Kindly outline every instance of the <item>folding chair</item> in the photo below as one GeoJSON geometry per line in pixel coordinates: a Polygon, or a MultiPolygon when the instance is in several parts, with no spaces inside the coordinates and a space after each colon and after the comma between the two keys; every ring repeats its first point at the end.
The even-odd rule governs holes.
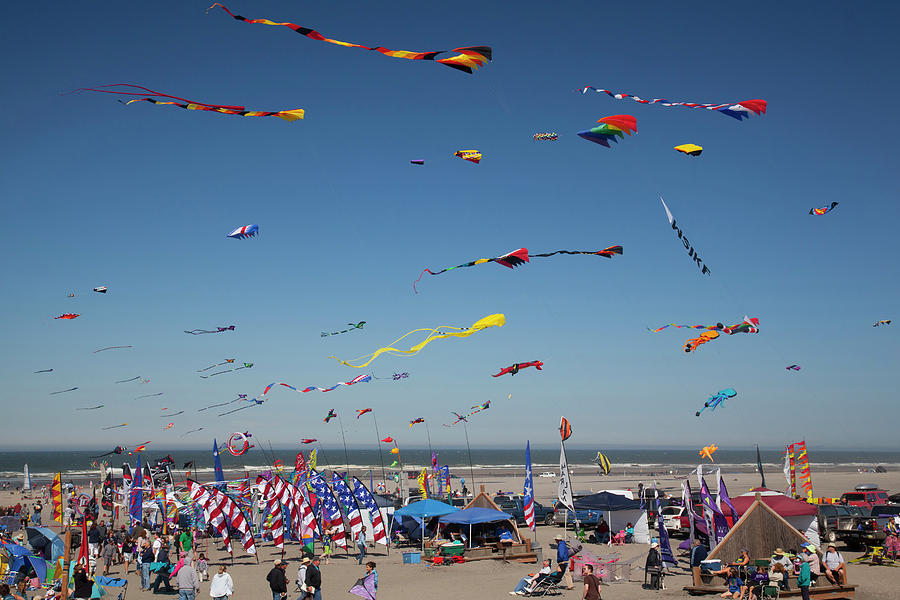
{"type": "Polygon", "coordinates": [[[760,600],[777,600],[779,597],[779,587],[776,585],[766,585],[762,587],[760,596],[760,600]]]}
{"type": "Polygon", "coordinates": [[[624,545],[625,543],[626,534],[624,530],[621,530],[613,536],[610,540],[610,545],[624,545]]]}
{"type": "Polygon", "coordinates": [[[541,579],[534,585],[530,591],[526,587],[525,596],[544,596],[552,593],[555,595],[562,594],[560,586],[564,573],[562,572],[554,572],[541,579]]]}

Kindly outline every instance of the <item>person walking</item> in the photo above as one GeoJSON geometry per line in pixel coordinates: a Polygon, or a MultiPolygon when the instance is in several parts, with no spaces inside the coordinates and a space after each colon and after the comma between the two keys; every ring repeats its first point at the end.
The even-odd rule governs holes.
{"type": "Polygon", "coordinates": [[[811,571],[809,562],[802,560],[800,566],[799,573],[797,579],[797,584],[800,590],[802,599],[805,600],[810,600],[809,589],[811,581],[811,571]]]}
{"type": "Polygon", "coordinates": [[[73,600],[90,600],[93,590],[93,581],[87,576],[83,565],[79,563],[74,566],[74,589],[72,595],[73,600]]]}
{"type": "Polygon", "coordinates": [[[301,600],[307,597],[306,579],[306,575],[308,568],[311,563],[311,559],[307,556],[304,556],[301,561],[301,565],[298,569],[297,580],[296,582],[297,586],[301,592],[301,600]]]}
{"type": "Polygon", "coordinates": [[[358,550],[358,555],[357,557],[359,566],[360,564],[361,566],[366,555],[366,528],[363,524],[360,531],[357,535],[356,542],[358,550]]]}
{"type": "Polygon", "coordinates": [[[273,600],[284,600],[287,596],[287,578],[285,574],[286,562],[280,559],[275,559],[273,569],[268,573],[267,577],[272,593],[273,600]]]}
{"type": "Polygon", "coordinates": [[[176,578],[179,596],[179,600],[195,600],[195,595],[200,591],[200,581],[192,560],[186,558],[183,565],[178,571],[176,578]]]}
{"type": "Polygon", "coordinates": [[[34,526],[41,526],[42,514],[42,505],[39,499],[33,506],[33,513],[32,522],[34,526]]]}
{"type": "Polygon", "coordinates": [[[140,558],[141,562],[140,566],[141,578],[141,591],[148,591],[150,587],[150,571],[151,563],[154,562],[154,555],[153,550],[149,542],[145,540],[141,551],[140,558]]]}
{"type": "Polygon", "coordinates": [[[210,595],[213,600],[227,600],[234,594],[234,585],[232,577],[227,571],[226,566],[222,565],[218,567],[218,572],[212,577],[210,588],[210,595]]]}
{"type": "Polygon", "coordinates": [[[306,578],[307,594],[312,596],[312,600],[322,600],[321,588],[322,582],[320,568],[320,557],[317,556],[312,559],[312,564],[307,567],[306,578]]]}
{"type": "Polygon", "coordinates": [[[601,598],[599,587],[600,581],[593,573],[593,566],[585,563],[583,573],[584,590],[583,593],[583,600],[600,600],[601,598]]]}
{"type": "Polygon", "coordinates": [[[108,575],[110,571],[110,568],[113,564],[118,551],[118,547],[114,539],[112,534],[110,534],[101,552],[101,556],[103,564],[103,575],[108,575]]]}

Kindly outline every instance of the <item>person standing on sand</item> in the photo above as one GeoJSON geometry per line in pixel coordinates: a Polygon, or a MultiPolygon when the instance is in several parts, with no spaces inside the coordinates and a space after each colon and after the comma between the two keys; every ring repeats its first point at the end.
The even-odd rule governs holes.
{"type": "Polygon", "coordinates": [[[210,588],[210,595],[213,600],[227,600],[234,594],[234,585],[232,577],[228,574],[225,565],[218,566],[218,573],[212,577],[210,588]]]}
{"type": "Polygon", "coordinates": [[[34,526],[41,526],[42,512],[42,505],[39,499],[33,506],[33,513],[32,522],[34,526]]]}
{"type": "Polygon", "coordinates": [[[358,550],[358,555],[357,557],[359,566],[363,564],[363,560],[366,555],[366,527],[363,525],[360,531],[357,536],[356,542],[358,550]]]}
{"type": "Polygon", "coordinates": [[[599,580],[593,573],[593,566],[587,563],[584,567],[583,576],[584,586],[583,600],[601,600],[601,597],[599,589],[599,580]]]}
{"type": "Polygon", "coordinates": [[[184,561],[183,565],[178,571],[176,578],[178,588],[179,600],[195,600],[196,595],[200,589],[200,582],[199,577],[193,565],[193,561],[188,558],[184,561]]]}
{"type": "Polygon", "coordinates": [[[805,600],[810,600],[809,589],[811,578],[810,564],[803,560],[800,565],[799,573],[797,579],[797,584],[800,590],[802,599],[805,600]]]}
{"type": "Polygon", "coordinates": [[[275,559],[273,569],[268,573],[267,577],[272,593],[273,600],[282,600],[287,598],[287,579],[285,573],[286,563],[280,559],[275,559]]]}
{"type": "Polygon", "coordinates": [[[321,588],[322,582],[321,577],[321,573],[319,568],[320,564],[320,557],[317,556],[313,558],[312,564],[307,568],[306,577],[307,594],[312,595],[313,600],[322,600],[321,588]]]}

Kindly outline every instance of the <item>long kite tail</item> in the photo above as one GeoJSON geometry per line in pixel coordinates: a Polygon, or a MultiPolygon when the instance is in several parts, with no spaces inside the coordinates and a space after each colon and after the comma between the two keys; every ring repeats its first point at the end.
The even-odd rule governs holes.
{"type": "Polygon", "coordinates": [[[97,353],[102,352],[107,350],[118,349],[132,348],[134,346],[128,345],[122,345],[118,346],[112,346],[99,349],[93,352],[93,353],[97,353]]]}
{"type": "Polygon", "coordinates": [[[734,103],[725,103],[719,104],[684,102],[673,102],[662,98],[644,99],[625,92],[616,92],[590,86],[586,86],[577,90],[583,94],[592,91],[605,94],[616,99],[629,99],[640,104],[660,104],[666,107],[680,106],[690,108],[701,108],[716,111],[739,120],[749,117],[751,112],[757,115],[765,114],[767,109],[767,101],[760,99],[747,100],[734,103]]]}
{"type": "Polygon", "coordinates": [[[413,285],[415,294],[417,294],[416,284],[420,281],[422,277],[426,272],[432,275],[436,275],[444,272],[449,269],[444,269],[436,273],[431,271],[431,270],[426,268],[421,272],[419,276],[416,280],[413,285]]]}
{"type": "Polygon", "coordinates": [[[623,253],[623,246],[613,246],[597,251],[583,251],[561,250],[547,253],[537,254],[531,254],[530,257],[549,257],[557,254],[576,255],[591,255],[602,256],[608,258],[612,258],[615,254],[622,255],[623,253]]]}

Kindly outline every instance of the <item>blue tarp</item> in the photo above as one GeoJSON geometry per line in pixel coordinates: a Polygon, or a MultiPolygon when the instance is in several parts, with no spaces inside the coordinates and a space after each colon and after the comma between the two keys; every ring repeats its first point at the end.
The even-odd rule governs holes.
{"type": "Polygon", "coordinates": [[[10,557],[9,568],[10,572],[17,572],[27,561],[34,570],[39,580],[43,583],[46,579],[47,563],[41,558],[32,555],[30,550],[20,545],[9,543],[2,543],[10,557]]]}
{"type": "Polygon", "coordinates": [[[28,527],[26,530],[29,544],[36,555],[42,555],[44,559],[53,562],[62,556],[64,552],[64,543],[58,534],[46,527],[28,527]],[[47,551],[47,546],[49,546],[49,557],[47,551]],[[35,535],[36,532],[41,535],[35,535]]]}
{"type": "Polygon", "coordinates": [[[461,510],[443,516],[438,520],[442,523],[465,524],[475,524],[511,520],[513,516],[505,512],[488,508],[475,507],[467,509],[461,510]]]}
{"type": "Polygon", "coordinates": [[[408,516],[420,519],[441,516],[451,513],[458,512],[459,508],[431,499],[424,500],[412,503],[394,512],[394,517],[408,516]]]}
{"type": "Polygon", "coordinates": [[[596,494],[578,498],[574,500],[574,509],[579,510],[613,511],[620,510],[641,510],[641,503],[636,500],[630,500],[626,496],[615,494],[608,492],[601,492],[596,494]]]}

